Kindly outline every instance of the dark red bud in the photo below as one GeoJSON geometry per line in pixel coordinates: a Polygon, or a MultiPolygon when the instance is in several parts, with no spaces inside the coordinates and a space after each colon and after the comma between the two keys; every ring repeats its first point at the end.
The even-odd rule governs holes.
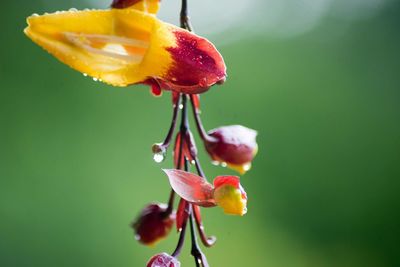
{"type": "Polygon", "coordinates": [[[257,132],[249,128],[239,125],[233,125],[231,126],[225,126],[214,129],[208,132],[209,136],[214,137],[206,140],[205,145],[206,149],[212,158],[213,160],[226,163],[229,165],[239,166],[251,163],[256,153],[258,147],[256,141],[257,132]]]}
{"type": "Polygon", "coordinates": [[[151,258],[147,264],[147,267],[180,267],[180,262],[175,258],[166,253],[161,253],[156,255],[155,255],[151,258]]]}
{"type": "Polygon", "coordinates": [[[143,244],[148,245],[152,245],[161,239],[167,236],[171,229],[174,223],[176,217],[174,211],[170,214],[167,213],[167,205],[165,204],[153,203],[146,206],[136,220],[132,225],[135,232],[135,236],[137,240],[143,244]]]}

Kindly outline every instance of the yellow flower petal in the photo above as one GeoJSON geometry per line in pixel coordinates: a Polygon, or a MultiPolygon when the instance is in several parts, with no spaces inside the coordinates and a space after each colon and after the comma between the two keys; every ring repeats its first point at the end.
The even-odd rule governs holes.
{"type": "Polygon", "coordinates": [[[160,1],[158,0],[144,0],[135,4],[130,8],[132,8],[146,12],[153,14],[157,14],[158,11],[160,6],[160,1]]]}
{"type": "Polygon", "coordinates": [[[238,215],[243,216],[247,211],[247,199],[243,198],[241,191],[233,186],[229,185],[225,185],[215,189],[214,196],[217,205],[221,207],[224,211],[224,213],[232,215],[238,215]]]}
{"type": "Polygon", "coordinates": [[[171,25],[163,23],[152,15],[129,8],[131,9],[92,10],[60,12],[41,16],[32,16],[27,19],[28,25],[24,32],[35,42],[64,63],[81,72],[115,86],[125,86],[143,81],[150,77],[164,76],[172,62],[171,55],[164,48],[175,46],[175,38],[172,33],[171,25]]]}
{"type": "Polygon", "coordinates": [[[114,86],[125,86],[140,83],[148,84],[157,89],[156,93],[162,89],[192,94],[197,94],[207,91],[213,84],[224,82],[226,75],[226,67],[222,57],[213,44],[206,39],[167,23],[158,20],[154,15],[129,8],[122,9],[74,11],[61,12],[40,16],[29,17],[27,21],[29,26],[25,29],[25,33],[34,41],[64,63],[77,70],[114,86]]]}
{"type": "Polygon", "coordinates": [[[227,167],[228,167],[233,170],[237,171],[238,173],[242,175],[244,174],[251,169],[251,162],[241,165],[239,165],[231,164],[227,163],[227,167]]]}

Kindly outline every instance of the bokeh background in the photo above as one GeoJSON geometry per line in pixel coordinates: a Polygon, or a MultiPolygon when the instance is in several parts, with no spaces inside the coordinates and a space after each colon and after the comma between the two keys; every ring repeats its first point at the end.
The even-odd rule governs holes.
{"type": "MultiPolygon", "coordinates": [[[[372,0],[301,0],[204,1],[192,0],[190,8],[196,31],[214,41],[224,56],[229,70],[229,79],[224,85],[213,88],[202,97],[203,120],[208,129],[227,124],[242,124],[258,130],[259,153],[250,172],[241,179],[249,195],[249,212],[244,218],[225,216],[219,208],[204,211],[204,221],[208,233],[217,235],[219,240],[213,249],[204,249],[212,266],[319,267],[400,267],[400,105],[400,5],[398,1],[372,0]]],[[[178,236],[174,233],[156,248],[145,248],[136,243],[129,224],[143,206],[150,201],[167,201],[169,189],[167,179],[160,169],[171,167],[170,157],[160,165],[153,162],[150,147],[164,138],[170,122],[170,98],[168,92],[161,98],[153,98],[146,87],[114,88],[91,80],[61,64],[25,37],[22,32],[27,15],[66,9],[107,7],[108,1],[82,0],[2,1],[0,5],[1,11],[0,74],[0,266],[143,266],[150,256],[161,251],[172,252],[178,236]]],[[[164,0],[161,17],[173,23],[177,23],[178,1],[164,0]]],[[[199,143],[203,165],[209,177],[234,172],[211,165],[199,143]]],[[[182,266],[194,266],[187,245],[182,261],[182,266]]]]}

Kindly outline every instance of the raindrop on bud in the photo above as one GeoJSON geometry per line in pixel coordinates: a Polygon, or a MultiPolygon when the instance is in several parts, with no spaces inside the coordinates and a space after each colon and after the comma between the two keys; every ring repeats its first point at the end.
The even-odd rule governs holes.
{"type": "Polygon", "coordinates": [[[243,165],[243,170],[245,171],[249,171],[251,168],[251,163],[248,163],[243,165]]]}

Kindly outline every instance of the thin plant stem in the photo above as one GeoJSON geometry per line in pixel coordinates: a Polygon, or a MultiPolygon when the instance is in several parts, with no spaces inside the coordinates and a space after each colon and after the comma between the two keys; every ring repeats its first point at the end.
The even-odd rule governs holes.
{"type": "Polygon", "coordinates": [[[184,242],[185,238],[186,228],[187,224],[187,220],[183,222],[181,232],[179,238],[178,243],[175,250],[174,251],[171,255],[171,256],[176,257],[178,257],[180,254],[183,247],[184,242]]]}
{"type": "Polygon", "coordinates": [[[163,143],[162,144],[163,147],[167,148],[169,145],[173,135],[173,133],[175,129],[177,118],[178,113],[179,109],[180,101],[180,97],[179,100],[176,102],[178,103],[174,103],[173,110],[172,120],[171,125],[169,129],[168,133],[163,143]]]}
{"type": "MultiPolygon", "coordinates": [[[[195,260],[196,267],[200,267],[201,258],[201,254],[197,241],[197,239],[194,227],[193,209],[191,206],[190,222],[190,227],[192,243],[191,253],[195,260]],[[200,257],[200,262],[199,259],[199,255],[200,257]]],[[[190,205],[192,205],[191,203],[190,205]]]]}
{"type": "Polygon", "coordinates": [[[180,16],[180,22],[181,28],[185,29],[189,31],[192,31],[192,27],[190,23],[190,20],[188,14],[188,7],[187,0],[182,0],[180,16]]]}
{"type": "Polygon", "coordinates": [[[200,117],[200,112],[196,107],[194,101],[194,97],[192,94],[190,97],[193,114],[195,121],[196,126],[199,134],[202,140],[205,141],[211,142],[214,141],[214,138],[213,138],[207,134],[207,133],[205,130],[200,117]]]}

